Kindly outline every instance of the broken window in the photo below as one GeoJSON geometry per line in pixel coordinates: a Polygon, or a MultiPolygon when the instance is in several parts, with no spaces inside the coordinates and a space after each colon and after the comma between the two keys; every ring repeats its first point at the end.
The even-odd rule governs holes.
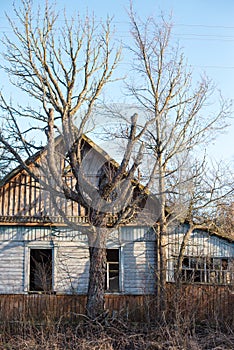
{"type": "Polygon", "coordinates": [[[30,249],[30,267],[29,286],[29,290],[33,292],[48,292],[52,290],[52,249],[30,249]]]}
{"type": "Polygon", "coordinates": [[[111,292],[118,292],[119,290],[119,249],[107,249],[106,252],[107,256],[106,271],[106,291],[111,292]]]}
{"type": "Polygon", "coordinates": [[[191,281],[192,282],[204,282],[205,280],[205,274],[204,276],[205,271],[204,266],[204,262],[202,258],[190,257],[184,257],[183,260],[182,266],[182,270],[181,274],[182,276],[182,280],[187,282],[191,281]]]}
{"type": "Polygon", "coordinates": [[[183,259],[181,274],[182,281],[187,282],[202,283],[229,284],[233,279],[233,274],[232,259],[228,258],[204,257],[197,257],[185,256],[183,259]]]}

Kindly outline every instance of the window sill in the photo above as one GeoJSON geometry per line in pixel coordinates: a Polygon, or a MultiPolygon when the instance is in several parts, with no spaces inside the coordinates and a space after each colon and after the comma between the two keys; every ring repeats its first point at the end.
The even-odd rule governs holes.
{"type": "Polygon", "coordinates": [[[44,295],[56,295],[56,291],[47,291],[49,292],[43,291],[29,291],[27,292],[30,296],[31,294],[44,295]]]}

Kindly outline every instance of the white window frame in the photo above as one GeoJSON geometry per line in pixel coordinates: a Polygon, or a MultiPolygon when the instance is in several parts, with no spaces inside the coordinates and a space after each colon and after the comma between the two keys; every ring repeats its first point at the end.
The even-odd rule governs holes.
{"type": "Polygon", "coordinates": [[[25,253],[24,266],[24,292],[29,294],[30,290],[30,253],[31,249],[42,249],[40,250],[47,249],[51,249],[52,251],[52,292],[54,293],[56,292],[57,280],[56,275],[57,277],[56,265],[55,263],[57,255],[57,246],[52,243],[54,242],[40,242],[36,241],[34,242],[30,242],[25,245],[25,250],[24,255],[25,253]]]}
{"type": "Polygon", "coordinates": [[[199,257],[190,255],[186,255],[182,258],[188,258],[189,266],[182,267],[183,274],[185,274],[185,279],[181,276],[184,283],[190,283],[200,284],[198,283],[208,284],[227,285],[231,283],[233,277],[233,272],[231,268],[233,258],[227,257],[222,257],[224,256],[219,257],[215,256],[209,257],[199,257]],[[200,275],[200,281],[194,281],[195,276],[196,278],[196,273],[200,275]],[[223,261],[227,261],[227,268],[224,269],[222,263],[223,261]],[[220,268],[215,268],[214,263],[215,259],[217,262],[217,266],[220,266],[220,268]],[[193,277],[191,280],[186,275],[192,273],[193,277]],[[203,264],[203,268],[199,268],[199,260],[203,264]],[[192,260],[194,260],[193,263],[195,262],[195,268],[192,263],[192,260]],[[212,264],[214,266],[209,266],[212,264]],[[210,263],[209,261],[210,258],[210,263]]]}
{"type": "Polygon", "coordinates": [[[107,284],[107,288],[105,292],[107,294],[118,294],[123,293],[124,287],[123,289],[124,284],[123,271],[123,247],[121,246],[118,247],[114,246],[109,246],[105,249],[108,250],[118,250],[119,256],[119,290],[117,291],[110,291],[108,288],[109,283],[108,282],[109,269],[109,265],[107,262],[106,274],[107,284]]]}

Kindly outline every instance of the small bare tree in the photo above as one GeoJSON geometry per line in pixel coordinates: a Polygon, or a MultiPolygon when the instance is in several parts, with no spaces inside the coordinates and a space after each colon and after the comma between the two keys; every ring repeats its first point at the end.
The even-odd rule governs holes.
{"type": "Polygon", "coordinates": [[[226,238],[234,239],[234,198],[229,199],[231,200],[226,200],[218,204],[216,208],[215,223],[216,227],[222,232],[224,231],[228,233],[226,238]]]}

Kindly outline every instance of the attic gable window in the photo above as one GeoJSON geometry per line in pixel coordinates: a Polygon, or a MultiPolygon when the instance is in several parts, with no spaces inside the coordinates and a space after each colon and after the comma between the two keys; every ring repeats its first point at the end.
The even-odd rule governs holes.
{"type": "Polygon", "coordinates": [[[30,264],[29,287],[29,291],[32,292],[48,292],[52,291],[52,249],[37,249],[31,248],[30,251],[30,264]]]}
{"type": "Polygon", "coordinates": [[[105,288],[107,292],[117,292],[120,290],[120,286],[119,279],[120,281],[119,264],[119,249],[107,249],[106,251],[107,255],[106,272],[106,288],[105,288]]]}

